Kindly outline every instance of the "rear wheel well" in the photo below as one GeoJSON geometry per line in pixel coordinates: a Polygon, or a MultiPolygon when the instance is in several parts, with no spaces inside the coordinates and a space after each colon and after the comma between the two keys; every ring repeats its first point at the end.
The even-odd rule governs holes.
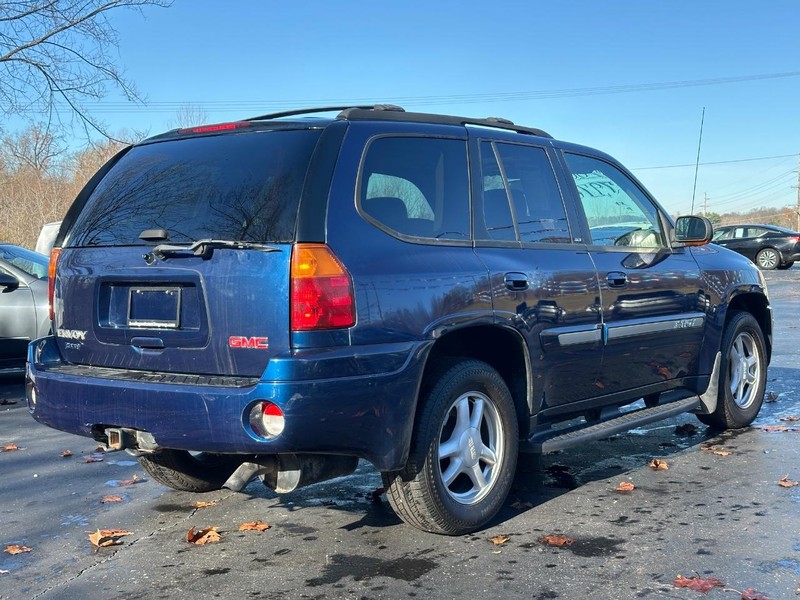
{"type": "Polygon", "coordinates": [[[464,359],[478,359],[492,366],[502,377],[511,393],[516,409],[520,431],[520,439],[527,438],[530,412],[528,402],[528,362],[524,342],[515,332],[498,327],[486,326],[474,326],[452,332],[437,340],[428,356],[423,378],[427,378],[438,363],[445,359],[459,358],[464,359]]]}
{"type": "Polygon", "coordinates": [[[733,311],[743,311],[752,314],[758,323],[763,333],[765,341],[768,362],[770,360],[772,348],[772,324],[768,302],[765,296],[759,293],[745,293],[736,296],[730,300],[726,316],[726,324],[731,317],[733,311]]]}

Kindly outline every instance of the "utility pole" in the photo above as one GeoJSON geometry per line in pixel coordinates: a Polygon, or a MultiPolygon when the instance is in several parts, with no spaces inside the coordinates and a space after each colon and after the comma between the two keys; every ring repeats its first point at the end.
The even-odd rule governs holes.
{"type": "Polygon", "coordinates": [[[706,191],[704,194],[704,199],[703,216],[707,218],[707,211],[708,199],[708,195],[706,191]]]}
{"type": "Polygon", "coordinates": [[[795,231],[800,231],[800,158],[798,158],[798,174],[797,197],[797,205],[795,210],[796,214],[796,221],[797,227],[796,225],[795,231]]]}

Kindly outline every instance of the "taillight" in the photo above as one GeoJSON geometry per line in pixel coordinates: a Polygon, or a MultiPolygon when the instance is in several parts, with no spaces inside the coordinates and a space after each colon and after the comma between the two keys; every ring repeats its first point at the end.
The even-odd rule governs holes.
{"type": "Polygon", "coordinates": [[[800,236],[790,236],[789,239],[790,240],[795,243],[796,243],[800,242],[800,236]]]}
{"type": "Polygon", "coordinates": [[[355,306],[352,282],[349,273],[326,244],[297,243],[293,249],[291,264],[291,330],[302,331],[352,327],[355,323],[355,306]]]}
{"type": "Polygon", "coordinates": [[[179,134],[192,134],[209,133],[233,130],[245,127],[248,127],[252,124],[246,121],[242,121],[240,122],[233,122],[210,125],[186,128],[177,130],[179,134]]]}
{"type": "Polygon", "coordinates": [[[50,320],[53,321],[55,315],[54,306],[54,298],[55,282],[57,262],[60,255],[61,249],[56,247],[51,250],[48,271],[48,294],[49,316],[50,320]]]}
{"type": "Polygon", "coordinates": [[[285,427],[285,418],[283,412],[280,407],[273,403],[268,401],[262,401],[255,404],[251,409],[249,415],[249,421],[254,433],[260,437],[265,438],[271,438],[279,436],[283,431],[285,427]]]}

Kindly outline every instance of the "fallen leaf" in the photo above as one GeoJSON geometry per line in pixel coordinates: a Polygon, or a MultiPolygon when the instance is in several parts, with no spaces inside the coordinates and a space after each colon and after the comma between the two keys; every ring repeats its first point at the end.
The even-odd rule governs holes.
{"type": "Polygon", "coordinates": [[[699,592],[706,593],[716,587],[724,588],[726,584],[717,578],[702,578],[698,577],[686,578],[679,574],[672,584],[676,587],[683,588],[688,588],[699,592]]]}
{"type": "Polygon", "coordinates": [[[94,463],[103,462],[104,458],[103,455],[95,452],[88,456],[85,456],[84,459],[85,463],[94,463]]]}
{"type": "Polygon", "coordinates": [[[551,546],[555,546],[559,547],[573,544],[575,540],[566,536],[550,534],[542,537],[537,541],[551,546]]]}
{"type": "Polygon", "coordinates": [[[250,522],[240,525],[239,531],[257,531],[262,532],[272,527],[267,523],[258,520],[256,521],[250,522]]]}
{"type": "Polygon", "coordinates": [[[594,386],[600,389],[603,389],[607,386],[600,381],[597,380],[593,382],[593,384],[594,386]]]}
{"type": "Polygon", "coordinates": [[[764,401],[768,403],[775,402],[779,399],[779,395],[771,391],[767,393],[767,394],[764,401]]]}
{"type": "Polygon", "coordinates": [[[5,552],[12,555],[15,555],[23,553],[27,553],[32,551],[32,549],[23,545],[13,544],[9,545],[5,548],[5,552]]]}
{"type": "Polygon", "coordinates": [[[65,450],[61,452],[60,455],[63,458],[67,458],[73,456],[73,453],[69,450],[65,450]]]}
{"type": "Polygon", "coordinates": [[[777,425],[767,425],[765,426],[761,426],[760,429],[767,432],[785,432],[790,430],[787,426],[777,425]]]}
{"type": "Polygon", "coordinates": [[[796,416],[785,416],[787,417],[782,417],[778,420],[788,422],[796,422],[800,421],[800,417],[796,416]]]}
{"type": "Polygon", "coordinates": [[[7,443],[2,449],[3,452],[17,451],[21,449],[16,444],[12,443],[7,443]]]}
{"type": "Polygon", "coordinates": [[[105,496],[103,496],[100,501],[100,502],[104,504],[107,503],[113,503],[122,502],[123,498],[119,496],[109,495],[105,496]]]}
{"type": "Polygon", "coordinates": [[[214,506],[218,505],[218,501],[197,501],[191,505],[193,506],[193,507],[198,509],[211,507],[214,506]]]}
{"type": "Polygon", "coordinates": [[[696,426],[690,423],[687,423],[682,425],[676,426],[674,433],[678,435],[690,436],[695,434],[697,430],[696,426]]]}
{"type": "Polygon", "coordinates": [[[96,532],[89,535],[89,539],[92,544],[97,547],[107,547],[115,545],[119,545],[123,543],[120,539],[122,537],[133,534],[133,532],[119,529],[98,529],[96,532]]]}
{"type": "Polygon", "coordinates": [[[375,489],[371,492],[366,495],[367,499],[374,503],[380,503],[381,496],[385,494],[387,488],[381,487],[375,489]]]}
{"type": "Polygon", "coordinates": [[[213,526],[200,530],[193,528],[190,529],[187,535],[187,542],[198,545],[201,545],[218,542],[222,539],[218,531],[218,527],[213,526]]]}
{"type": "Polygon", "coordinates": [[[713,445],[704,445],[700,447],[702,450],[711,452],[713,454],[721,456],[727,456],[733,454],[733,452],[728,450],[721,449],[713,445]]]}
{"type": "Polygon", "coordinates": [[[635,485],[630,482],[623,481],[618,484],[614,491],[622,493],[632,492],[635,488],[635,485]]]}
{"type": "Polygon", "coordinates": [[[143,482],[141,481],[144,481],[135,474],[134,474],[131,479],[125,480],[120,480],[118,481],[118,485],[123,486],[128,486],[143,482]]]}
{"type": "Polygon", "coordinates": [[[665,470],[669,469],[667,462],[659,459],[652,459],[648,465],[651,469],[656,470],[665,470]]]}
{"type": "Polygon", "coordinates": [[[788,474],[782,476],[778,482],[778,485],[782,487],[788,488],[792,487],[797,486],[800,482],[796,481],[789,480],[788,474]]]}
{"type": "Polygon", "coordinates": [[[509,537],[501,534],[501,535],[494,536],[489,538],[489,541],[496,545],[502,545],[509,541],[509,537]]]}
{"type": "Polygon", "coordinates": [[[742,591],[742,600],[770,600],[767,596],[758,592],[752,588],[747,589],[742,591]]]}

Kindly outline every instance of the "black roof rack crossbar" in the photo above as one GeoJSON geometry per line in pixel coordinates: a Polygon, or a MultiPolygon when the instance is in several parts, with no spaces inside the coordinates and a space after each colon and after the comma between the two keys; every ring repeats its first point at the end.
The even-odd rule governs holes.
{"type": "Polygon", "coordinates": [[[553,139],[551,135],[540,129],[517,125],[507,119],[497,117],[481,118],[475,118],[445,115],[386,110],[375,111],[370,108],[358,107],[352,107],[342,111],[337,118],[347,120],[372,120],[376,119],[383,120],[421,122],[435,124],[460,125],[474,125],[508,130],[520,133],[524,133],[553,139]]]}
{"type": "Polygon", "coordinates": [[[298,109],[267,114],[244,119],[245,121],[268,120],[286,117],[308,114],[337,111],[346,111],[354,109],[373,111],[397,111],[401,112],[405,110],[398,106],[387,104],[378,104],[374,105],[362,105],[358,106],[348,105],[298,109]]]}

